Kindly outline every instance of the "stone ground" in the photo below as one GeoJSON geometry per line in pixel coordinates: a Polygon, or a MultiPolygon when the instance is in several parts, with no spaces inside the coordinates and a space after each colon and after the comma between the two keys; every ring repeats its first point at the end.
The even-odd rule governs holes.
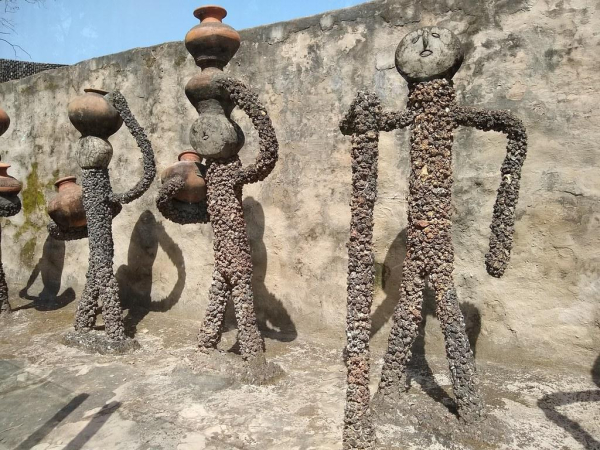
{"type": "MultiPolygon", "coordinates": [[[[229,375],[206,369],[194,369],[194,344],[198,323],[155,313],[148,314],[137,326],[137,338],[143,348],[132,354],[123,356],[91,355],[62,344],[61,338],[69,330],[76,302],[54,312],[25,307],[0,321],[0,449],[72,450],[79,449],[195,449],[341,449],[341,425],[344,405],[345,371],[341,358],[341,342],[327,341],[315,342],[300,338],[290,343],[267,339],[268,358],[281,366],[287,374],[268,385],[257,386],[240,383],[229,375]]],[[[600,449],[600,387],[590,374],[562,368],[516,368],[478,360],[478,368],[489,413],[488,419],[476,427],[472,437],[450,412],[449,381],[443,358],[427,356],[428,363],[415,364],[411,369],[412,386],[394,412],[378,414],[377,431],[381,449],[600,449]]],[[[235,332],[225,333],[223,349],[235,347],[235,332]]]]}

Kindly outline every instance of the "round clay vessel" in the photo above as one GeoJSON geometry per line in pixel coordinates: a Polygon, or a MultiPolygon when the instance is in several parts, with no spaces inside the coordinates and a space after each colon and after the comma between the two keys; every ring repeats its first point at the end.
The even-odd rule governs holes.
{"type": "Polygon", "coordinates": [[[192,203],[197,203],[205,199],[207,191],[206,184],[204,177],[204,167],[201,163],[201,157],[197,152],[189,150],[180,154],[178,158],[178,162],[166,168],[161,175],[161,182],[164,183],[175,176],[181,176],[185,181],[185,187],[174,196],[174,198],[183,202],[192,203]]]}
{"type": "Polygon", "coordinates": [[[195,121],[190,129],[190,143],[194,150],[200,154],[203,158],[221,159],[230,157],[238,154],[245,142],[244,134],[239,125],[226,116],[221,112],[208,110],[202,112],[199,118],[195,121]]]}
{"type": "Polygon", "coordinates": [[[201,7],[194,11],[194,16],[201,20],[200,24],[192,28],[186,35],[185,40],[185,44],[188,51],[194,58],[197,65],[202,68],[209,67],[217,67],[222,68],[228,63],[238,50],[240,45],[240,37],[236,30],[229,26],[222,23],[222,20],[227,14],[226,10],[222,7],[210,5],[201,7]]]}
{"type": "Polygon", "coordinates": [[[48,204],[47,210],[49,215],[59,227],[65,229],[78,228],[86,225],[87,223],[82,196],[82,187],[76,184],[76,177],[70,176],[62,178],[55,182],[58,193],[48,204]]]}
{"type": "Polygon", "coordinates": [[[1,108],[0,109],[0,135],[2,135],[6,132],[10,125],[10,119],[7,113],[1,108]]]}
{"type": "Polygon", "coordinates": [[[74,127],[84,136],[94,136],[103,138],[107,138],[119,130],[122,124],[122,120],[117,110],[103,97],[109,92],[93,89],[83,89],[86,93],[73,99],[68,106],[68,112],[69,118],[74,127]]]}
{"type": "Polygon", "coordinates": [[[20,192],[22,187],[21,183],[7,173],[7,171],[12,165],[0,162],[0,194],[16,194],[20,192]]]}

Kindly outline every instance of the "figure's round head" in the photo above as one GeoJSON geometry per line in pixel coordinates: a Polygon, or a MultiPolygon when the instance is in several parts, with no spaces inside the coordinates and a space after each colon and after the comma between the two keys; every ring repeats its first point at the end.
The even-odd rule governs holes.
{"type": "Polygon", "coordinates": [[[410,83],[423,82],[443,78],[451,79],[458,70],[463,60],[464,55],[460,41],[450,30],[434,26],[420,28],[406,35],[398,45],[395,56],[395,62],[398,72],[410,83]]]}

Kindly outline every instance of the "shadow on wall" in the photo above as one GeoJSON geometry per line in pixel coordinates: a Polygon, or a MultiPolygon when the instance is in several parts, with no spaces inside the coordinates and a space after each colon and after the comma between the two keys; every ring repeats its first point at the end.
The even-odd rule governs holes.
{"type": "Polygon", "coordinates": [[[34,308],[38,310],[46,311],[59,309],[74,301],[76,296],[74,290],[70,287],[65,290],[62,294],[58,295],[60,291],[62,274],[64,266],[65,256],[65,242],[56,240],[48,235],[44,243],[42,255],[32,272],[28,280],[26,285],[19,293],[20,298],[26,299],[33,302],[15,309],[16,310],[34,308]],[[43,289],[37,296],[29,294],[29,290],[41,274],[43,289]]]}
{"type": "MultiPolygon", "coordinates": [[[[253,267],[253,279],[252,283],[255,307],[259,327],[264,336],[284,342],[290,342],[296,339],[297,333],[295,325],[286,309],[280,300],[275,297],[268,289],[265,284],[265,280],[267,269],[267,250],[264,243],[265,221],[264,211],[260,203],[250,196],[243,201],[244,214],[247,225],[251,248],[253,267]]],[[[233,307],[228,307],[229,312],[233,311],[233,307]]]]}
{"type": "Polygon", "coordinates": [[[186,280],[185,262],[180,248],[169,236],[160,222],[156,221],[154,214],[148,210],[141,214],[132,231],[128,252],[127,264],[120,266],[116,273],[122,305],[123,309],[129,309],[125,320],[126,331],[132,336],[136,336],[137,326],[150,311],[169,311],[180,299],[186,280]],[[165,252],[177,270],[177,278],[169,295],[159,301],[152,301],[153,267],[158,251],[159,245],[165,252]]]}
{"type": "MultiPolygon", "coordinates": [[[[407,366],[407,384],[412,379],[419,383],[425,393],[433,399],[444,404],[451,412],[456,413],[455,402],[436,381],[432,370],[425,357],[425,329],[427,320],[429,316],[435,317],[436,304],[434,291],[428,287],[430,283],[426,283],[422,308],[422,321],[419,327],[419,333],[412,347],[412,357],[407,366]]],[[[402,267],[406,254],[407,229],[403,229],[393,241],[386,255],[381,271],[381,285],[386,297],[371,315],[372,320],[371,337],[375,336],[393,316],[394,310],[400,299],[400,288],[402,280],[402,267]]],[[[468,302],[464,302],[459,306],[465,318],[466,330],[472,351],[475,356],[477,340],[481,330],[481,314],[476,306],[468,302]]]]}
{"type": "MultiPolygon", "coordinates": [[[[600,440],[596,439],[591,435],[577,422],[569,418],[565,415],[557,411],[557,407],[578,403],[583,403],[600,402],[600,390],[587,390],[589,391],[569,392],[560,392],[547,394],[538,400],[537,404],[543,411],[547,418],[571,434],[573,438],[583,446],[587,450],[595,450],[600,449],[600,440]]],[[[598,356],[591,370],[592,380],[600,389],[600,356],[598,356]]]]}

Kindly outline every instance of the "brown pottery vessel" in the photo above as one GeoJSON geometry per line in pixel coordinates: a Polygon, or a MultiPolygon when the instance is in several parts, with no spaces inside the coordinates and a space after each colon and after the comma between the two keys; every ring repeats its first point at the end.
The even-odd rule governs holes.
{"type": "Polygon", "coordinates": [[[20,192],[22,187],[21,183],[7,173],[7,170],[12,166],[9,164],[0,162],[0,194],[16,194],[20,192]]]}
{"type": "Polygon", "coordinates": [[[183,202],[196,203],[206,199],[207,190],[205,180],[203,176],[203,167],[201,163],[201,157],[197,152],[191,151],[187,151],[180,154],[178,158],[178,162],[166,168],[161,175],[161,182],[164,183],[174,176],[181,176],[185,181],[185,187],[173,197],[183,202]]]}
{"type": "Polygon", "coordinates": [[[54,183],[59,193],[48,203],[47,211],[51,218],[63,229],[68,229],[84,227],[87,223],[82,196],[82,187],[76,184],[76,176],[63,177],[54,183]]]}
{"type": "Polygon", "coordinates": [[[1,108],[0,109],[0,135],[2,135],[6,132],[10,125],[10,119],[7,113],[1,108]]]}
{"type": "Polygon", "coordinates": [[[222,23],[222,19],[228,14],[224,8],[217,6],[210,5],[197,8],[194,12],[194,16],[200,19],[201,23],[190,30],[185,37],[185,44],[188,51],[194,58],[197,65],[202,68],[209,67],[218,67],[222,69],[231,59],[237,51],[240,45],[240,37],[237,31],[227,25],[222,23]]]}
{"type": "Polygon", "coordinates": [[[103,138],[107,138],[119,130],[122,124],[122,119],[117,111],[104,97],[108,92],[96,89],[84,89],[84,94],[73,99],[68,106],[68,113],[70,121],[79,132],[84,136],[94,136],[103,138]]]}

